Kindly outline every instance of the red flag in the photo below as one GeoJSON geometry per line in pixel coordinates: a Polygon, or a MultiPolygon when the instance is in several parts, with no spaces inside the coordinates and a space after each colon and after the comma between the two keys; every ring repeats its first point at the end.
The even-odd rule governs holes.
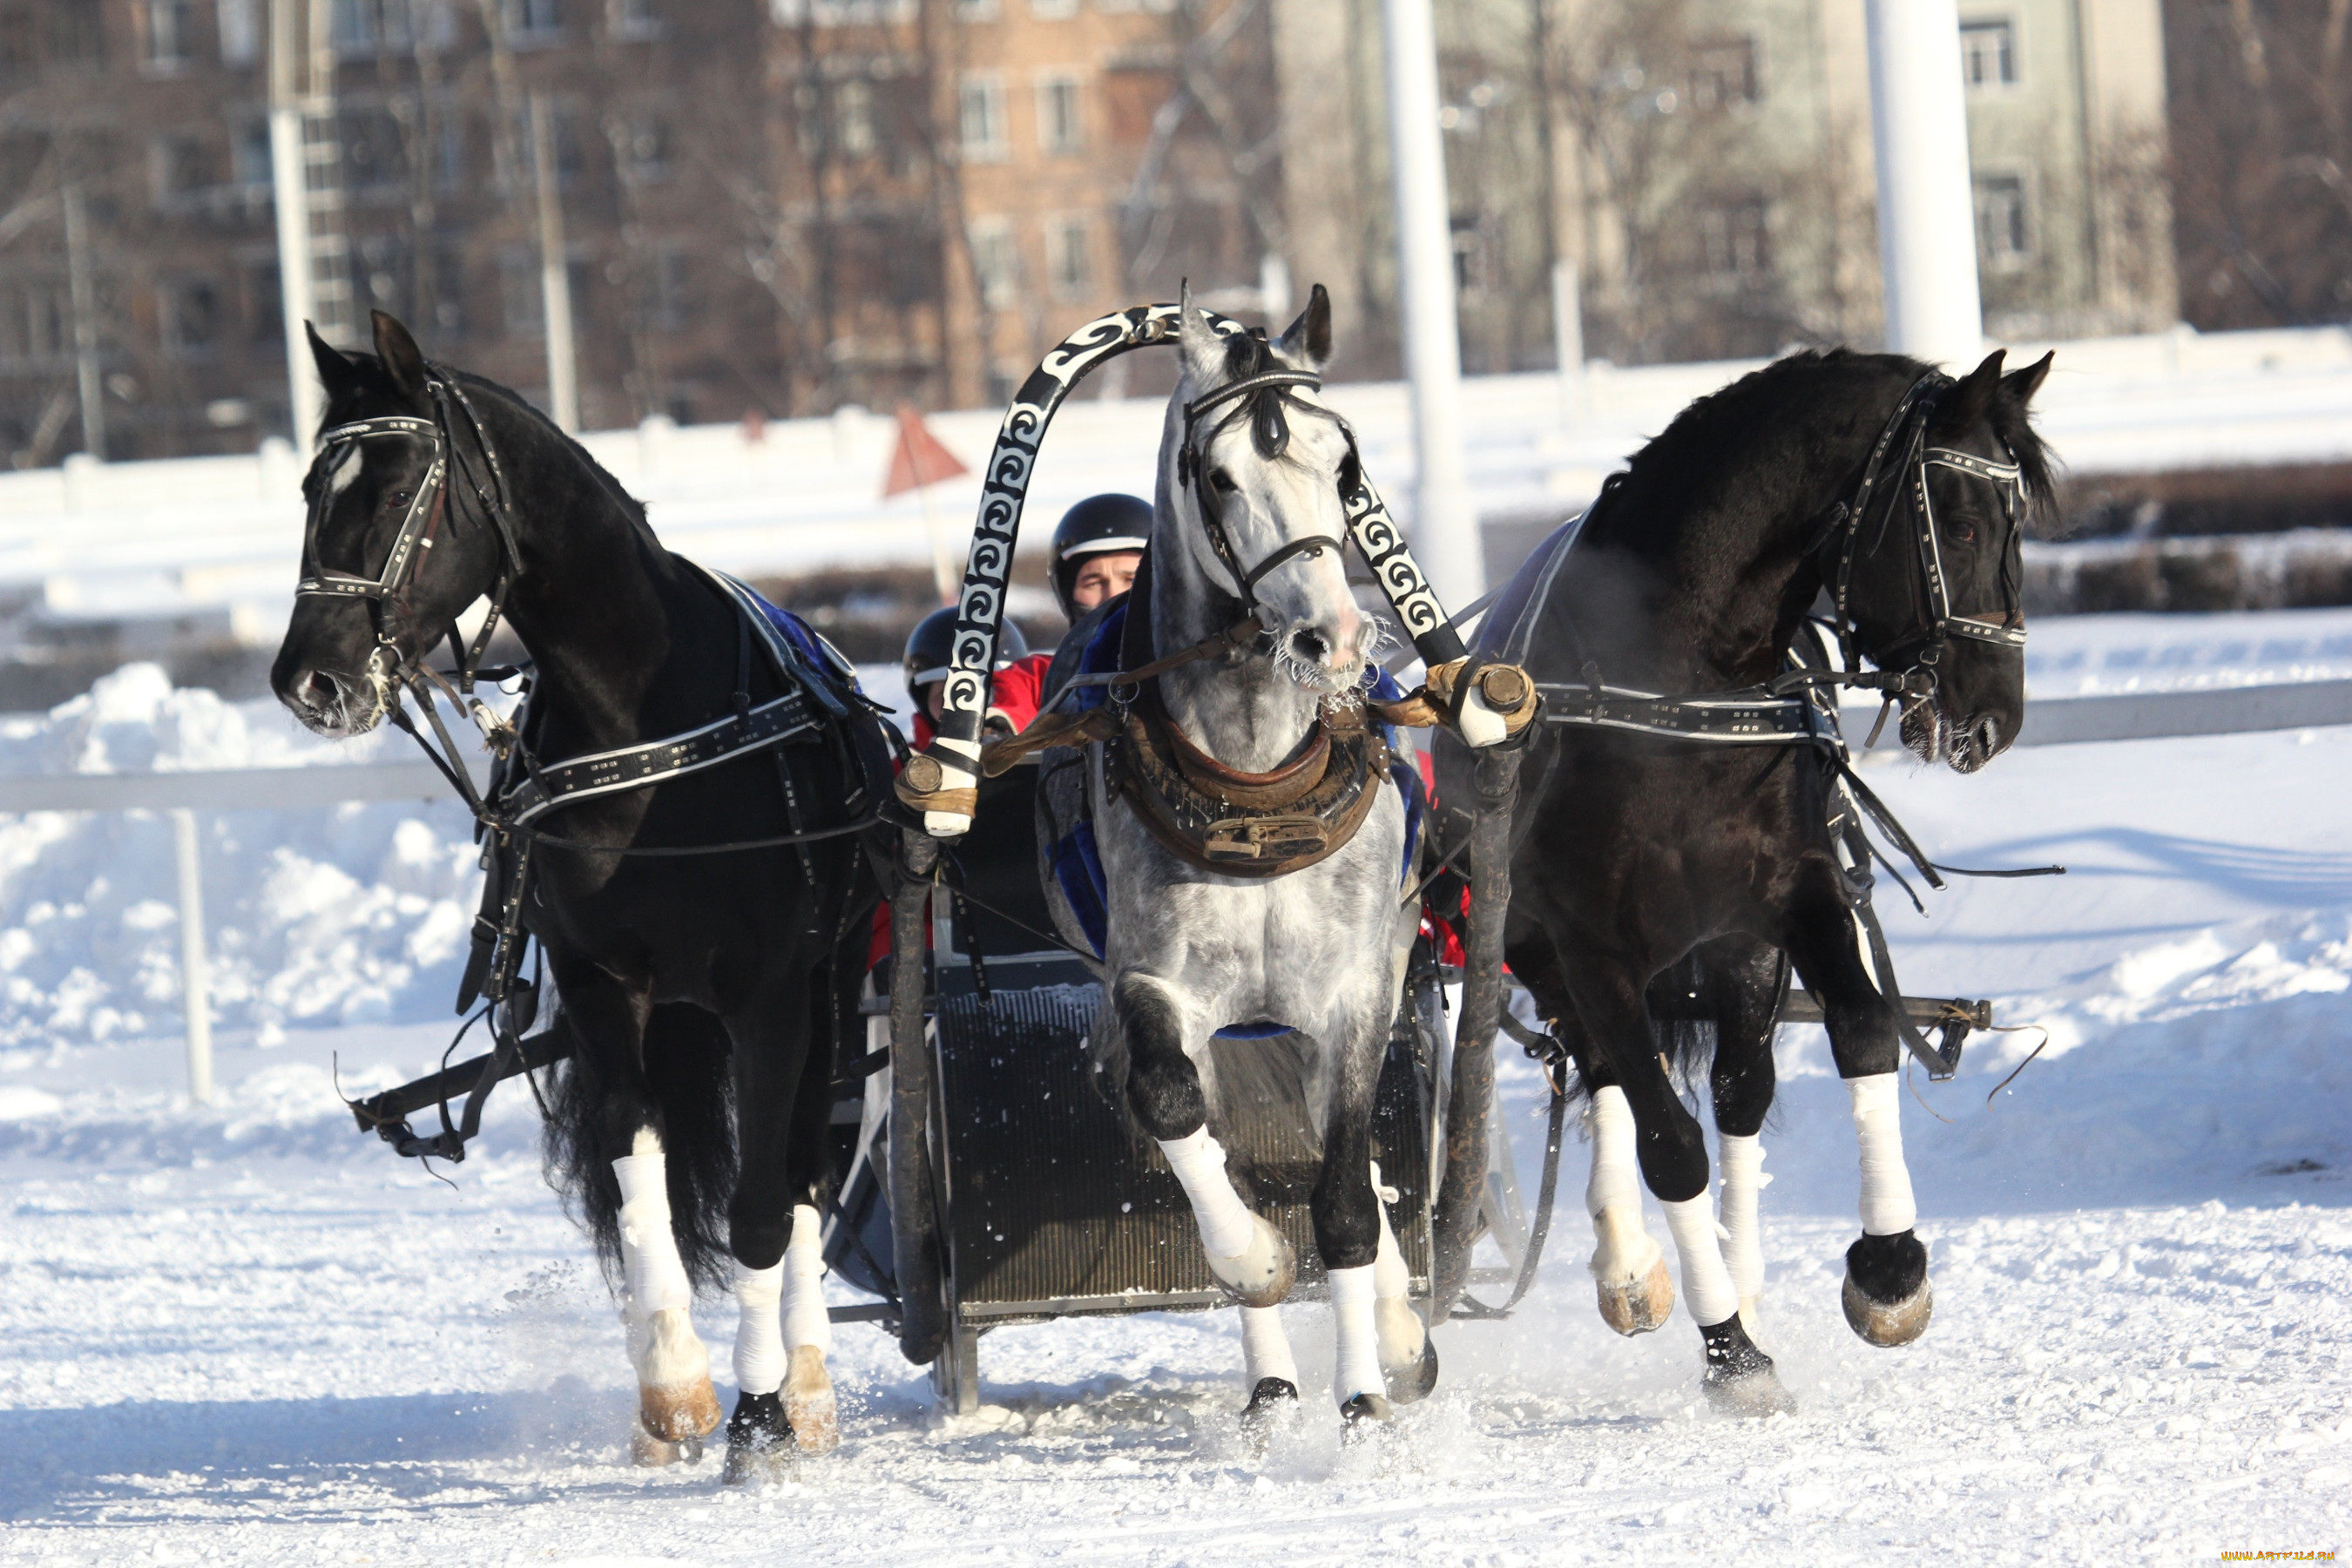
{"type": "Polygon", "coordinates": [[[928,429],[917,409],[910,404],[901,402],[895,413],[900,428],[882,495],[885,500],[969,471],[928,429]]]}

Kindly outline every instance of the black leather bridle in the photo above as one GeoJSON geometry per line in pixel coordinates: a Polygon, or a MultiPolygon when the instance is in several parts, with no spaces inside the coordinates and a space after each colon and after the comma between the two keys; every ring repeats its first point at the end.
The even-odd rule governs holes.
{"type": "MultiPolygon", "coordinates": [[[[1286,452],[1290,437],[1286,404],[1333,419],[1346,435],[1349,449],[1340,469],[1339,489],[1343,498],[1355,487],[1351,468],[1359,460],[1353,430],[1337,412],[1296,397],[1288,389],[1301,386],[1319,392],[1321,377],[1307,371],[1262,370],[1216,388],[1184,406],[1184,438],[1178,456],[1179,481],[1192,489],[1212,549],[1234,582],[1237,596],[1246,612],[1257,608],[1256,586],[1265,576],[1295,558],[1319,558],[1326,550],[1344,553],[1345,541],[1334,535],[1318,534],[1287,541],[1251,567],[1243,567],[1223,523],[1218,493],[1207,468],[1206,447],[1237,420],[1249,419],[1255,449],[1269,461],[1286,452]],[[1202,433],[1198,429],[1204,416],[1229,404],[1234,406],[1202,433]]],[[[1254,331],[1261,364],[1266,355],[1262,337],[1254,331]]]]}
{"type": "Polygon", "coordinates": [[[311,497],[304,533],[302,573],[296,595],[362,600],[369,605],[377,642],[393,658],[389,678],[405,687],[417,673],[386,632],[383,606],[401,599],[433,544],[435,531],[446,508],[451,470],[456,470],[499,541],[500,569],[488,592],[489,609],[471,645],[462,644],[454,621],[447,634],[459,690],[470,699],[479,664],[499,622],[505,599],[524,568],[513,526],[508,486],[499,456],[462,385],[439,367],[429,366],[426,385],[436,405],[435,418],[387,415],[341,424],[322,432],[310,476],[311,497]],[[333,498],[326,479],[335,467],[362,442],[387,437],[423,441],[432,455],[379,574],[373,578],[330,571],[320,563],[318,536],[333,498]],[[487,476],[477,474],[453,435],[452,407],[462,413],[487,476]]]}

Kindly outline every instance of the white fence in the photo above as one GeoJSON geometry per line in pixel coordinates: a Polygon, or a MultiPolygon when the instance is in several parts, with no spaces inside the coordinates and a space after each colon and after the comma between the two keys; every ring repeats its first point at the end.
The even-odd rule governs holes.
{"type": "MultiPolygon", "coordinates": [[[[454,799],[454,790],[432,764],[421,759],[357,764],[132,773],[0,776],[0,814],[61,811],[164,811],[173,821],[182,937],[183,985],[191,1099],[207,1103],[213,1093],[207,963],[195,812],[324,807],[350,801],[454,799]]],[[[2352,723],[2352,679],[2188,691],[2054,700],[2032,704],[2019,745],[2031,746],[2283,730],[2352,723]]]]}

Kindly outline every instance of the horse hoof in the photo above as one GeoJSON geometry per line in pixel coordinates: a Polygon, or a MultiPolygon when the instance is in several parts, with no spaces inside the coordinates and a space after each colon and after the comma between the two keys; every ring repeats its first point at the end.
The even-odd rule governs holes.
{"type": "Polygon", "coordinates": [[[702,1442],[698,1435],[677,1441],[661,1438],[649,1432],[640,1419],[632,1422],[630,1447],[631,1464],[638,1468],[665,1468],[672,1465],[698,1463],[702,1456],[702,1442]]]}
{"type": "Polygon", "coordinates": [[[1299,1393],[1295,1384],[1286,1379],[1271,1376],[1258,1379],[1239,1418],[1243,1435],[1262,1451],[1276,1429],[1294,1418],[1299,1407],[1299,1393]]]}
{"type": "Polygon", "coordinates": [[[1843,1285],[1842,1303],[1846,1322],[1860,1338],[1873,1345],[1888,1348],[1908,1344],[1922,1336],[1932,1317],[1932,1289],[1924,1279],[1915,1292],[1904,1300],[1890,1303],[1875,1301],[1864,1293],[1849,1272],[1843,1285]]]}
{"type": "Polygon", "coordinates": [[[795,1452],[795,1433],[778,1393],[761,1394],[742,1394],[727,1428],[727,1454],[722,1477],[723,1485],[736,1486],[779,1479],[790,1472],[795,1452]]]}
{"type": "Polygon", "coordinates": [[[1347,1433],[1351,1437],[1365,1434],[1393,1420],[1393,1412],[1390,1400],[1380,1394],[1359,1393],[1341,1405],[1340,1413],[1347,1433]]]}
{"type": "Polygon", "coordinates": [[[1261,1215],[1253,1214],[1254,1234],[1251,1247],[1238,1258],[1209,1258],[1211,1272],[1225,1293],[1241,1305],[1256,1308],[1274,1307],[1286,1299],[1296,1280],[1297,1267],[1297,1251],[1287,1237],[1261,1215]]]}
{"type": "Polygon", "coordinates": [[[1706,1358],[1703,1387],[1710,1405],[1718,1414],[1755,1418],[1794,1411],[1795,1402],[1779,1382],[1772,1358],[1754,1344],[1737,1315],[1717,1325],[1702,1328],[1706,1358]]]}
{"type": "Polygon", "coordinates": [[[714,1388],[706,1376],[697,1383],[662,1386],[640,1385],[640,1418],[647,1433],[656,1438],[673,1443],[696,1440],[718,1427],[724,1417],[714,1388]]]}
{"type": "Polygon", "coordinates": [[[782,1392],[782,1407],[787,1425],[800,1453],[810,1456],[831,1454],[840,1446],[836,1396],[824,1367],[823,1352],[813,1345],[803,1345],[792,1351],[790,1369],[782,1392]]]}
{"type": "MultiPolygon", "coordinates": [[[[1381,1360],[1386,1395],[1392,1405],[1404,1405],[1418,1402],[1433,1391],[1439,1378],[1439,1362],[1433,1340],[1424,1328],[1421,1330],[1419,1352],[1392,1362],[1385,1353],[1381,1360]]],[[[1419,1320],[1407,1304],[1398,1301],[1393,1304],[1420,1329],[1419,1320]]],[[[1389,1334],[1381,1334],[1381,1348],[1385,1352],[1391,1348],[1389,1334]]],[[[1391,1304],[1384,1299],[1375,1305],[1384,1312],[1391,1304]]]]}
{"type": "Polygon", "coordinates": [[[1667,1320],[1676,1299],[1671,1277],[1662,1256],[1653,1262],[1645,1277],[1629,1281],[1597,1280],[1599,1309],[1602,1320],[1618,1333],[1629,1337],[1658,1330],[1667,1320]]]}
{"type": "Polygon", "coordinates": [[[1875,1346],[1893,1347],[1913,1342],[1927,1330],[1932,1314],[1932,1291],[1927,1277],[1926,1249],[1912,1231],[1889,1236],[1864,1236],[1849,1249],[1841,1301],[1847,1322],[1858,1336],[1875,1346]]]}

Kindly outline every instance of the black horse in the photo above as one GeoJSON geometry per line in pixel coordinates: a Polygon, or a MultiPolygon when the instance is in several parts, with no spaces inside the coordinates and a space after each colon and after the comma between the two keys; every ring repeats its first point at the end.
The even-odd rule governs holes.
{"type": "MultiPolygon", "coordinates": [[[[1707,1390],[1732,1408],[1778,1408],[1787,1398],[1748,1331],[1763,1271],[1755,1232],[1761,1125],[1774,1092],[1773,1028],[1791,963],[1821,1005],[1862,1140],[1864,1235],[1849,1252],[1844,1309],[1855,1331],[1877,1344],[1905,1343],[1925,1329],[1931,1303],[1893,1094],[1909,1024],[1867,906],[1872,874],[1856,805],[1817,677],[1877,686],[1900,708],[1902,740],[1922,758],[1972,772],[2015,740],[2024,710],[2020,542],[2030,508],[2050,499],[2050,463],[2026,413],[2051,360],[2004,376],[1998,353],[1957,384],[1908,359],[1841,352],[1792,355],[1694,405],[1636,456],[1586,516],[1539,549],[1499,596],[1482,637],[1482,655],[1523,662],[1546,693],[1549,721],[1525,758],[1514,825],[1506,956],[1575,1062],[1590,1104],[1596,1274],[1603,1316],[1622,1333],[1658,1327],[1674,1298],[1660,1250],[1643,1230],[1634,1170],[1664,1205],[1681,1258],[1684,1293],[1705,1339],[1707,1390]],[[1693,1071],[1712,1035],[1711,1090],[1725,1172],[1720,1246],[1702,1129],[1675,1091],[1667,1054],[1693,1071]],[[1806,620],[1825,597],[1846,670],[1834,671],[1806,620]],[[1711,707],[1686,699],[1729,692],[1742,700],[1711,707]]],[[[1473,799],[1470,758],[1441,742],[1441,799],[1473,799]]]]}
{"type": "Polygon", "coordinates": [[[507,889],[529,877],[514,910],[543,950],[575,1050],[551,1096],[548,1164],[625,1287],[630,1350],[641,1389],[635,1458],[656,1464],[693,1452],[721,1415],[688,1312],[694,1289],[733,1279],[743,1315],[735,1356],[741,1398],[729,1429],[729,1479],[836,1440],[816,1250],[835,1047],[850,1025],[878,886],[860,836],[888,781],[878,721],[821,658],[793,660],[730,586],[663,548],[637,503],[576,444],[510,391],[426,362],[399,321],[374,314],[375,356],[343,354],[311,337],[328,402],[319,457],[304,484],[310,509],[300,595],[271,675],[274,691],[308,728],[335,738],[363,732],[424,693],[425,658],[446,637],[467,676],[487,636],[464,649],[453,628],[461,612],[489,595],[533,659],[526,719],[504,773],[525,792],[489,803],[507,889]],[[571,793],[562,807],[522,817],[522,802],[571,793]],[[767,845],[724,853],[659,854],[743,840],[767,845]],[[677,752],[625,754],[666,736],[687,740],[677,752]]]}

